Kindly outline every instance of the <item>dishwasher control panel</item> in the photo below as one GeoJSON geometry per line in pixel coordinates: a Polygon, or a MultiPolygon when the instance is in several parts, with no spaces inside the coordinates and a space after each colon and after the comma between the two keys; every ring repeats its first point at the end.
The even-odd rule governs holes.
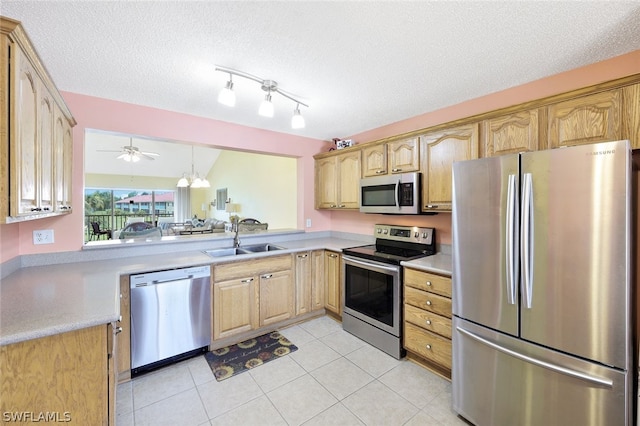
{"type": "Polygon", "coordinates": [[[130,287],[132,288],[149,285],[152,285],[164,282],[186,279],[192,279],[210,276],[211,274],[210,266],[207,265],[203,266],[197,266],[185,268],[160,271],[131,275],[130,278],[130,287]]]}

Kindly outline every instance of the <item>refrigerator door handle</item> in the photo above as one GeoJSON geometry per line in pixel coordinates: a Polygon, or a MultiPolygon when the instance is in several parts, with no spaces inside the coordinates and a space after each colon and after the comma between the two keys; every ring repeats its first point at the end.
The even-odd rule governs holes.
{"type": "Polygon", "coordinates": [[[523,176],[521,213],[521,247],[522,269],[522,283],[525,306],[529,309],[532,309],[533,261],[533,237],[534,233],[533,200],[532,173],[524,173],[523,176]]]}
{"type": "Polygon", "coordinates": [[[457,326],[456,330],[468,337],[475,340],[496,350],[528,363],[547,369],[557,373],[569,376],[609,388],[613,388],[613,381],[611,380],[593,376],[574,370],[540,360],[510,349],[504,347],[488,340],[474,333],[457,326]]]}
{"type": "Polygon", "coordinates": [[[512,305],[516,303],[516,286],[518,274],[518,262],[516,254],[518,245],[518,234],[516,230],[518,227],[518,216],[516,212],[518,204],[518,195],[516,187],[516,175],[508,175],[507,197],[506,226],[506,275],[507,295],[508,303],[512,305]]]}

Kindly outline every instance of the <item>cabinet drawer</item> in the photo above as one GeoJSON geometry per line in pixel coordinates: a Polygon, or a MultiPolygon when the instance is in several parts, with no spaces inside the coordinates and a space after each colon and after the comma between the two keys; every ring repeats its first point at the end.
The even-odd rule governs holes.
{"type": "Polygon", "coordinates": [[[405,303],[404,308],[404,315],[405,321],[429,331],[436,333],[447,338],[451,338],[451,320],[445,317],[413,306],[405,303]]]}
{"type": "Polygon", "coordinates": [[[451,319],[451,299],[428,292],[405,286],[405,292],[404,296],[406,304],[412,305],[419,308],[427,310],[451,319]]]}
{"type": "Polygon", "coordinates": [[[292,270],[292,255],[286,255],[284,256],[267,257],[248,260],[243,260],[239,259],[232,263],[218,265],[214,266],[214,280],[215,282],[228,280],[238,278],[250,277],[266,273],[271,273],[283,270],[292,270]]]}
{"type": "Polygon", "coordinates": [[[405,322],[404,348],[408,350],[451,370],[451,365],[452,349],[451,340],[442,337],[405,322]]]}
{"type": "Polygon", "coordinates": [[[451,297],[451,278],[437,275],[412,269],[406,268],[404,271],[404,281],[405,285],[438,294],[447,297],[451,297]]]}

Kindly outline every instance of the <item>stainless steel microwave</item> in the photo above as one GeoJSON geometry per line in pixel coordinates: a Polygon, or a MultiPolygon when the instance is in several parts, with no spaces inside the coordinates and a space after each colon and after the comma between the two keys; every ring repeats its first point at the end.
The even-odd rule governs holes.
{"type": "Polygon", "coordinates": [[[421,178],[421,173],[415,172],[413,173],[395,174],[364,178],[360,179],[360,212],[369,213],[394,214],[421,214],[420,200],[421,192],[420,186],[421,178]]]}

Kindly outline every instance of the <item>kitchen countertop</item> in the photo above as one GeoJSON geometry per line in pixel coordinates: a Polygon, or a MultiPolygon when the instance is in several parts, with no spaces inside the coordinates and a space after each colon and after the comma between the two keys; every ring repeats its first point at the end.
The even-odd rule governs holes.
{"type": "Polygon", "coordinates": [[[401,266],[409,267],[415,269],[438,274],[450,276],[452,275],[452,260],[451,255],[442,253],[437,253],[434,255],[410,261],[401,262],[401,266]]]}
{"type": "Polygon", "coordinates": [[[233,261],[249,260],[253,258],[291,253],[296,251],[324,249],[340,251],[344,248],[365,244],[361,241],[332,237],[307,239],[279,240],[274,243],[287,249],[271,252],[212,258],[199,250],[101,260],[27,267],[21,268],[0,281],[0,346],[116,321],[120,315],[119,290],[120,275],[233,261]]]}

